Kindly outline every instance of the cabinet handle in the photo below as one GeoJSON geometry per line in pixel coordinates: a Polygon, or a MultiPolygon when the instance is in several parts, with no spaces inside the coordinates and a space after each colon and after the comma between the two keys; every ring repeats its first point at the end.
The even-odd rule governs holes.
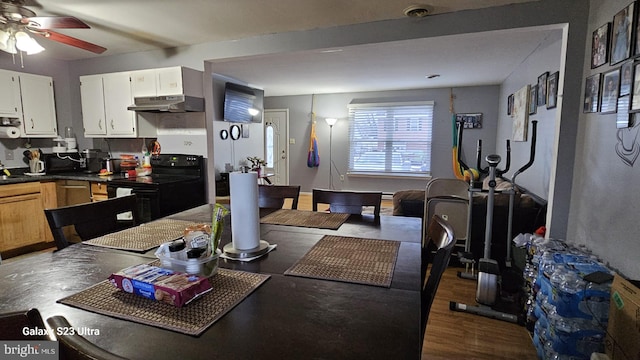
{"type": "Polygon", "coordinates": [[[115,129],[114,125],[114,121],[112,118],[110,123],[112,130],[115,129]]]}
{"type": "Polygon", "coordinates": [[[102,130],[102,119],[99,119],[98,126],[99,129],[102,130]]]}
{"type": "Polygon", "coordinates": [[[35,128],[35,124],[33,118],[30,118],[31,124],[31,129],[34,129],[35,128]]]}

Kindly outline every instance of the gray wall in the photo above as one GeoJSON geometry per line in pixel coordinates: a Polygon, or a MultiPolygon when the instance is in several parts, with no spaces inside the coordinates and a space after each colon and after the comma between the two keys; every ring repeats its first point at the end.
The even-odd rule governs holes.
{"type": "MultiPolygon", "coordinates": [[[[567,241],[585,245],[599,256],[626,275],[634,279],[640,279],[640,242],[638,236],[640,229],[638,218],[640,211],[640,185],[638,181],[640,174],[640,161],[636,160],[633,164],[626,163],[615,151],[619,146],[619,138],[624,139],[626,146],[633,149],[633,142],[637,151],[640,139],[637,135],[640,125],[638,121],[634,127],[620,130],[616,129],[616,114],[581,114],[577,134],[578,139],[575,160],[575,169],[567,241]]],[[[629,0],[614,0],[602,1],[592,0],[589,21],[585,53],[590,54],[591,32],[608,22],[612,22],[615,14],[629,4],[629,0]]],[[[595,69],[590,69],[589,55],[583,58],[584,78],[593,74],[601,73],[617,68],[620,64],[612,66],[606,64],[595,69]]],[[[632,152],[624,156],[628,159],[633,159],[632,152]]],[[[584,83],[582,87],[576,90],[583,95],[584,83]]]]}
{"type": "MultiPolygon", "coordinates": [[[[313,188],[329,188],[329,128],[324,119],[331,116],[339,119],[333,129],[332,150],[332,159],[335,165],[334,172],[334,188],[350,190],[371,190],[391,193],[403,189],[424,189],[429,179],[425,177],[415,179],[399,178],[378,178],[347,175],[349,145],[348,140],[348,104],[355,99],[386,99],[390,101],[426,100],[435,102],[432,147],[432,177],[454,177],[451,162],[452,136],[452,117],[449,111],[450,89],[421,89],[415,90],[330,94],[315,95],[314,110],[317,119],[316,130],[321,160],[319,168],[308,168],[306,164],[311,126],[311,103],[312,95],[269,97],[264,100],[267,109],[289,109],[290,122],[289,126],[290,138],[295,139],[295,144],[290,146],[290,184],[301,184],[301,191],[309,191],[313,188]],[[345,174],[345,180],[341,182],[338,174],[345,174]]],[[[463,150],[467,164],[475,161],[475,150],[477,139],[482,138],[485,146],[489,149],[494,149],[498,114],[499,86],[453,88],[455,111],[460,113],[471,112],[483,113],[483,129],[468,130],[464,133],[463,150]]]]}

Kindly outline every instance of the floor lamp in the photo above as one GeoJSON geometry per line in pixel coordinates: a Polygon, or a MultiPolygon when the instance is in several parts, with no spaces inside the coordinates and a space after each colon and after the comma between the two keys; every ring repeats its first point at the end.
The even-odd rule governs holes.
{"type": "Polygon", "coordinates": [[[329,126],[330,128],[330,144],[329,157],[330,169],[329,174],[330,172],[329,181],[329,188],[333,190],[333,183],[332,170],[333,166],[332,159],[332,129],[335,124],[338,120],[335,118],[325,118],[325,120],[329,126]]]}

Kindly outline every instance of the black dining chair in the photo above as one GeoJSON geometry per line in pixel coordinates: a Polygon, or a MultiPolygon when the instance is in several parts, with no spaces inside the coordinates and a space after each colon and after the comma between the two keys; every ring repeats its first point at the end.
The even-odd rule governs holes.
{"type": "MultiPolygon", "coordinates": [[[[447,267],[455,244],[455,237],[453,229],[449,223],[438,215],[433,215],[429,224],[426,236],[422,239],[421,256],[421,334],[420,339],[424,339],[425,332],[430,310],[442,275],[447,267]]],[[[423,341],[420,341],[421,349],[423,341]]]]}
{"type": "Polygon", "coordinates": [[[38,329],[42,330],[46,329],[42,318],[39,311],[34,308],[27,310],[11,312],[0,314],[0,339],[5,340],[50,340],[47,335],[38,335],[38,333],[34,333],[35,335],[26,334],[22,333],[24,328],[28,328],[32,330],[38,329]]]}
{"type": "Polygon", "coordinates": [[[58,250],[68,247],[70,243],[64,231],[65,227],[73,225],[78,235],[82,241],[138,225],[137,203],[135,194],[127,196],[112,198],[106,200],[89,203],[68,206],[52,209],[45,209],[44,211],[56,244],[58,250]],[[130,219],[119,219],[117,215],[131,212],[130,219]]]}
{"type": "Polygon", "coordinates": [[[258,185],[259,203],[259,208],[279,209],[283,208],[286,199],[292,199],[291,209],[297,209],[300,190],[300,185],[258,185]]]}
{"type": "MultiPolygon", "coordinates": [[[[121,360],[126,359],[110,352],[98,346],[76,332],[65,332],[57,331],[56,336],[59,345],[60,359],[69,360],[121,360]]],[[[47,322],[52,329],[73,329],[72,325],[68,322],[66,318],[62,316],[54,316],[47,319],[47,322]]]]}
{"type": "Polygon", "coordinates": [[[354,214],[361,214],[363,206],[370,206],[374,207],[373,213],[375,217],[379,217],[380,213],[382,196],[382,192],[346,191],[334,190],[312,189],[312,211],[318,211],[318,204],[328,204],[330,212],[354,214]]]}

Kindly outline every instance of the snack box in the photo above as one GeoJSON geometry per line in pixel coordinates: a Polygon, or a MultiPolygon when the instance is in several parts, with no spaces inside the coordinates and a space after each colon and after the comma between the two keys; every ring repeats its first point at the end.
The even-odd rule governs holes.
{"type": "Polygon", "coordinates": [[[112,284],[123,291],[145,297],[153,300],[160,301],[179,307],[181,307],[186,304],[212,289],[210,283],[207,278],[196,275],[192,275],[178,272],[146,264],[139,264],[123,269],[109,276],[109,280],[112,284]]]}

